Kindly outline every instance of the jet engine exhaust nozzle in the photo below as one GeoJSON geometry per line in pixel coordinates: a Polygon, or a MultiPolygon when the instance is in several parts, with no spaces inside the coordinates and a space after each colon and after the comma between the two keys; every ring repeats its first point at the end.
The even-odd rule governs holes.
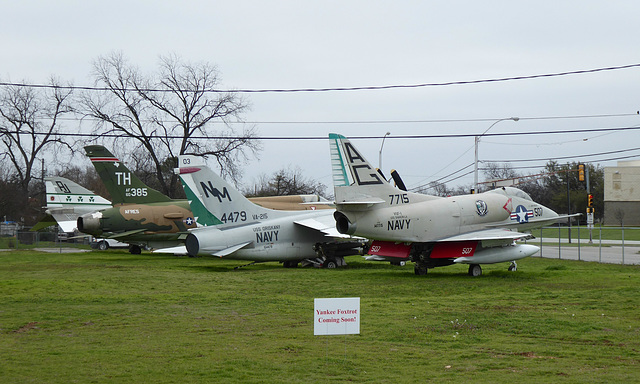
{"type": "Polygon", "coordinates": [[[351,223],[347,217],[343,213],[339,212],[335,212],[334,217],[336,221],[336,228],[339,233],[344,234],[353,235],[356,230],[356,225],[351,223]]]}

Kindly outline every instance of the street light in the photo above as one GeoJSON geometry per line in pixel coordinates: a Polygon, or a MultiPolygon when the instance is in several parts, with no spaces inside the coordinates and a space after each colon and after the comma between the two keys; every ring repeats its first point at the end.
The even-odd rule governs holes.
{"type": "Polygon", "coordinates": [[[493,126],[502,121],[509,120],[515,121],[515,122],[519,121],[519,117],[512,117],[508,118],[503,118],[498,120],[493,123],[479,136],[475,136],[475,151],[474,174],[474,193],[478,193],[478,145],[481,137],[487,133],[493,126]]]}
{"type": "Polygon", "coordinates": [[[386,133],[383,137],[379,153],[379,169],[382,170],[382,153],[384,142],[387,136],[391,134],[390,132],[386,132],[386,133]]]}

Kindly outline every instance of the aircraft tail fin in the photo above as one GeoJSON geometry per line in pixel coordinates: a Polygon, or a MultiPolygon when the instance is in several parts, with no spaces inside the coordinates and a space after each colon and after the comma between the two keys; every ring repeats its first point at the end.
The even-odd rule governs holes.
{"type": "Polygon", "coordinates": [[[333,180],[336,204],[346,203],[363,204],[381,203],[389,199],[389,195],[394,195],[403,192],[387,183],[380,174],[356,149],[345,136],[332,133],[329,136],[333,180]]]}
{"type": "Polygon", "coordinates": [[[96,210],[106,208],[111,206],[110,201],[100,196],[72,181],[63,177],[57,176],[45,177],[45,186],[46,192],[47,208],[56,208],[82,206],[92,208],[94,205],[96,210]]]}
{"type": "Polygon", "coordinates": [[[79,214],[95,211],[111,207],[111,202],[70,180],[59,176],[45,177],[46,201],[46,210],[47,216],[45,221],[41,221],[39,228],[43,228],[52,225],[51,218],[66,232],[73,232],[76,226],[76,220],[79,214]]]}
{"type": "Polygon", "coordinates": [[[99,145],[85,146],[86,155],[87,154],[106,187],[112,199],[113,204],[144,204],[160,202],[170,202],[172,199],[158,191],[148,186],[144,183],[119,160],[109,151],[104,147],[99,145]]]}
{"type": "MultiPolygon", "coordinates": [[[[175,170],[179,175],[193,213],[198,223],[205,226],[216,225],[241,225],[293,214],[288,211],[278,211],[262,207],[251,202],[239,191],[233,186],[227,182],[205,165],[200,157],[183,155],[179,157],[179,168],[175,170]]],[[[301,213],[306,211],[295,211],[301,213]]]]}

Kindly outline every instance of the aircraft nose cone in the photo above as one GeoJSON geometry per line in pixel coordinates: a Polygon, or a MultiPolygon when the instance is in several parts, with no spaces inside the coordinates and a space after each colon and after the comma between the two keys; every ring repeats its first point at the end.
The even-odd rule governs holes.
{"type": "Polygon", "coordinates": [[[541,249],[537,246],[529,244],[520,244],[518,248],[519,248],[518,251],[523,255],[522,258],[531,256],[535,254],[541,249]]]}

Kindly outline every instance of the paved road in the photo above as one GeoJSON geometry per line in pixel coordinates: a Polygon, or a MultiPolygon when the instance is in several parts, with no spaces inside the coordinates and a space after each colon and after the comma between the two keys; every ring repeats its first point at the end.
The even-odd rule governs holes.
{"type": "MultiPolygon", "coordinates": [[[[623,247],[619,245],[607,245],[603,244],[601,247],[597,245],[593,246],[586,246],[582,245],[581,247],[573,246],[543,245],[541,251],[531,257],[539,257],[572,260],[593,261],[607,263],[633,265],[640,265],[640,245],[635,244],[623,247]]],[[[534,241],[528,243],[540,246],[540,244],[534,241]]]]}

